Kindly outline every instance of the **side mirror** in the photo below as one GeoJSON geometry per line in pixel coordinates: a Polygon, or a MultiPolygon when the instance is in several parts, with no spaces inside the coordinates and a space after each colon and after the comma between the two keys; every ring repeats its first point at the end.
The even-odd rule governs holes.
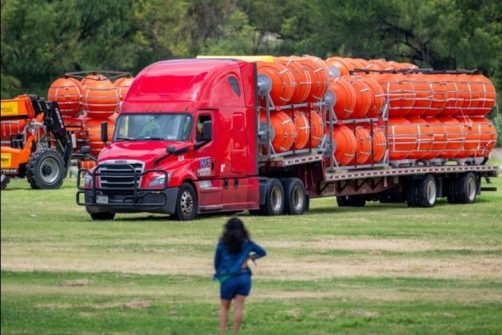
{"type": "Polygon", "coordinates": [[[90,154],[91,152],[91,150],[90,146],[82,146],[80,150],[82,154],[90,154]]]}
{"type": "Polygon", "coordinates": [[[202,140],[206,142],[210,142],[212,139],[212,122],[209,120],[203,122],[203,129],[202,140]]]}
{"type": "Polygon", "coordinates": [[[101,140],[103,143],[107,143],[108,141],[108,126],[107,122],[102,122],[101,125],[101,140]]]}

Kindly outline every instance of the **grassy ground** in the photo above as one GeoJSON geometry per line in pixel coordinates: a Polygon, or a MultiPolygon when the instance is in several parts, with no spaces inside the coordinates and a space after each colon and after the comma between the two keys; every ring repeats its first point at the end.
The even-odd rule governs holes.
{"type": "MultiPolygon", "coordinates": [[[[483,193],[474,205],[450,205],[441,200],[433,209],[411,209],[401,205],[371,203],[363,209],[337,208],[333,198],[314,200],[309,215],[296,217],[286,216],[270,218],[242,215],[255,240],[267,248],[269,255],[254,268],[253,292],[247,303],[243,334],[502,334],[502,192],[483,193]]],[[[159,215],[118,215],[114,221],[92,222],[83,208],[74,205],[75,181],[67,180],[61,191],[31,191],[25,180],[15,180],[1,194],[1,305],[1,327],[4,334],[216,334],[218,330],[218,285],[211,280],[214,247],[226,218],[222,216],[205,217],[194,222],[180,223],[159,215]]],[[[493,180],[501,190],[502,177],[493,180]]]]}

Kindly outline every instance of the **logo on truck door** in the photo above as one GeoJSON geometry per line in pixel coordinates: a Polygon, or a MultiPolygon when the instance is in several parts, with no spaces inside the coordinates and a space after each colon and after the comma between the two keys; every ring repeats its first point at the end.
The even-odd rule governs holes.
{"type": "Polygon", "coordinates": [[[200,176],[210,176],[212,173],[214,163],[213,162],[212,158],[208,157],[204,157],[199,160],[199,167],[197,170],[197,175],[200,176]]]}

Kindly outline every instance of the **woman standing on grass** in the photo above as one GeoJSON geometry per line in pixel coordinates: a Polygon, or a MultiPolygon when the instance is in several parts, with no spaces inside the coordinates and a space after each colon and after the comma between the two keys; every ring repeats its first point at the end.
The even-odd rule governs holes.
{"type": "Polygon", "coordinates": [[[235,217],[228,220],[224,227],[224,230],[216,249],[214,264],[216,272],[214,278],[220,281],[220,295],[221,299],[220,318],[220,331],[222,335],[226,333],[229,310],[233,299],[234,301],[234,315],[233,330],[237,334],[240,328],[243,315],[243,310],[245,298],[249,295],[251,288],[251,272],[248,266],[248,260],[254,261],[266,255],[265,249],[250,240],[249,234],[240,218],[235,217]]]}

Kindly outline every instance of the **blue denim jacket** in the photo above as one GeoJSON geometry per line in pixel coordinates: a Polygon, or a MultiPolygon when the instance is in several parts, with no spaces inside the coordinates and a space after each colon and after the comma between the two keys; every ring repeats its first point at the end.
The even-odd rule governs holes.
{"type": "Polygon", "coordinates": [[[248,257],[252,257],[252,259],[257,259],[266,256],[266,250],[257,244],[251,241],[245,241],[242,250],[238,253],[230,253],[223,243],[219,242],[216,249],[214,260],[215,274],[213,279],[217,279],[223,276],[233,275],[247,272],[251,273],[248,267],[242,269],[242,265],[248,257]]]}

